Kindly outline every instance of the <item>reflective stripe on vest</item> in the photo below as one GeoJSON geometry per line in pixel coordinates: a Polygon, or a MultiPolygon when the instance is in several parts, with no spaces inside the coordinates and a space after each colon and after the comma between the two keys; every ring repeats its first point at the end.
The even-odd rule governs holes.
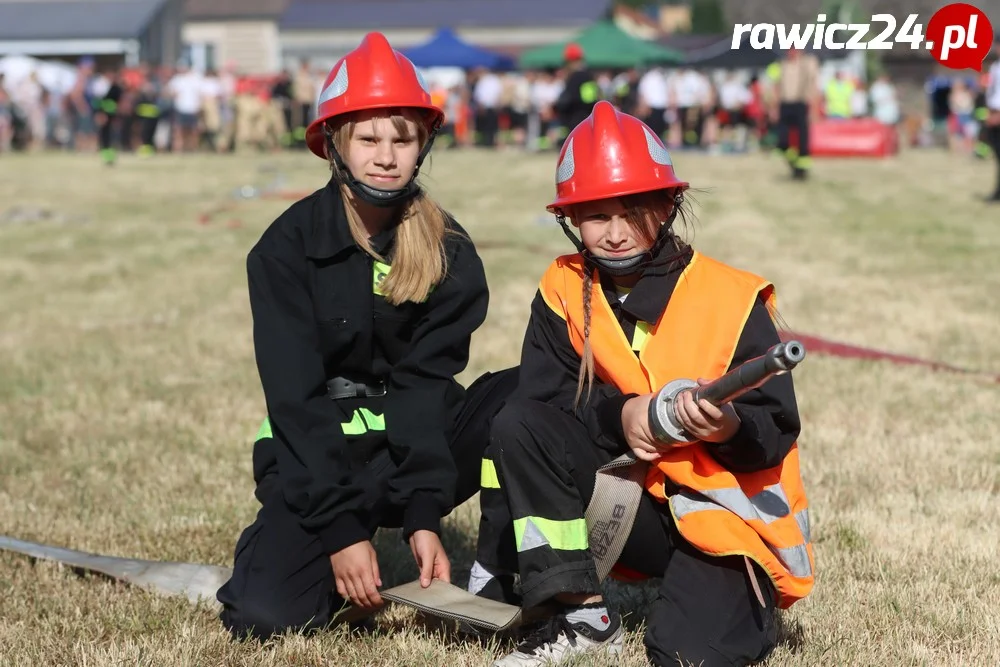
{"type": "Polygon", "coordinates": [[[136,108],[136,113],[139,117],[148,118],[158,118],[160,113],[159,108],[156,104],[146,103],[139,103],[136,108]]]}
{"type": "MultiPolygon", "coordinates": [[[[710,555],[744,555],[758,563],[771,579],[778,593],[778,607],[786,608],[812,591],[815,567],[808,529],[808,504],[799,471],[796,443],[779,466],[754,473],[733,473],[722,466],[701,443],[671,449],[649,467],[645,485],[648,493],[669,504],[679,532],[695,547],[710,555]]],[[[626,338],[595,276],[591,299],[590,335],[597,377],[625,393],[648,394],[677,378],[716,378],[728,371],[744,326],[755,303],[761,299],[772,313],[776,303],[772,284],[761,277],[734,268],[696,252],[680,277],[663,314],[643,332],[639,344],[626,338]]],[[[557,258],[542,279],[539,290],[548,307],[566,321],[568,336],[578,355],[583,355],[583,292],[584,264],[579,254],[557,258]]]]}
{"type": "Polygon", "coordinates": [[[825,91],[826,97],[826,107],[828,115],[835,115],[841,117],[849,117],[851,114],[851,97],[854,91],[854,85],[848,81],[842,81],[834,79],[828,83],[825,91]]]}
{"type": "Polygon", "coordinates": [[[588,104],[594,103],[600,98],[600,89],[597,83],[593,81],[588,81],[580,86],[579,93],[581,102],[588,104]]]}
{"type": "MultiPolygon", "coordinates": [[[[707,490],[699,494],[686,489],[671,497],[670,502],[675,517],[679,520],[694,512],[717,511],[731,511],[746,522],[759,521],[769,524],[792,513],[782,485],[777,484],[766,488],[759,493],[748,498],[740,487],[707,490]]],[[[799,545],[781,548],[771,548],[784,567],[797,577],[808,577],[812,575],[812,569],[806,544],[809,540],[809,526],[808,509],[802,509],[794,517],[803,535],[803,542],[799,545]]]]}

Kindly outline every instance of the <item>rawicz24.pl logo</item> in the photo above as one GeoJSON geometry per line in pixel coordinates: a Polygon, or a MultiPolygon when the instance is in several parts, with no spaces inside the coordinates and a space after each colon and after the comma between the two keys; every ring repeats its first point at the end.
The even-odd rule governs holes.
{"type": "Polygon", "coordinates": [[[739,48],[745,35],[749,34],[751,48],[773,50],[777,40],[777,48],[782,50],[814,48],[857,50],[889,50],[896,44],[908,44],[911,49],[926,48],[940,64],[953,69],[971,68],[982,72],[982,63],[991,48],[994,37],[993,28],[987,16],[980,9],[965,3],[953,3],[939,9],[928,22],[926,34],[917,14],[909,14],[900,25],[892,14],[876,14],[871,17],[875,27],[868,23],[826,23],[826,14],[818,14],[816,24],[735,24],[731,47],[735,49],[739,48]],[[878,30],[880,22],[885,24],[884,29],[878,30]]]}

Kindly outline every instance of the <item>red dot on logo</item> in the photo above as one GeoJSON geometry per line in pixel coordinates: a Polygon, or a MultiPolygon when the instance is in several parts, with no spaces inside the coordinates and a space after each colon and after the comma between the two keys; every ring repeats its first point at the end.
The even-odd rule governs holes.
{"type": "Polygon", "coordinates": [[[602,615],[601,619],[602,623],[609,624],[610,622],[610,620],[608,616],[606,615],[602,615]]]}
{"type": "Polygon", "coordinates": [[[987,16],[980,10],[972,5],[964,3],[954,3],[942,7],[933,15],[928,23],[925,39],[933,57],[943,66],[958,70],[970,68],[982,72],[982,63],[991,48],[994,37],[993,28],[987,16]]]}

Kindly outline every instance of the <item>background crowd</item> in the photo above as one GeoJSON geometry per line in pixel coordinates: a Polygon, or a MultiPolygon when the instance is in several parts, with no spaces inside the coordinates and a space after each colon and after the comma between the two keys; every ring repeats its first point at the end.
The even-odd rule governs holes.
{"type": "MultiPolygon", "coordinates": [[[[47,86],[37,70],[13,79],[0,72],[0,152],[42,150],[103,151],[109,162],[119,150],[146,155],[165,152],[301,149],[317,95],[327,73],[302,60],[298,68],[263,76],[242,76],[234,63],[217,70],[196,71],[182,61],[173,67],[98,68],[90,58],[77,62],[71,85],[47,86]]],[[[672,147],[724,153],[750,150],[768,144],[772,122],[768,112],[774,77],[769,68],[756,71],[703,70],[681,67],[592,71],[585,66],[585,54],[567,58],[567,66],[555,70],[498,72],[480,68],[466,72],[461,79],[428,76],[434,97],[448,112],[442,142],[451,147],[519,148],[538,151],[557,147],[566,130],[588,114],[591,103],[603,98],[644,119],[672,147]],[[588,84],[584,95],[565,95],[567,79],[588,84]],[[574,108],[573,96],[584,102],[586,109],[574,108]]],[[[985,109],[986,76],[957,73],[928,80],[922,105],[906,109],[893,82],[885,74],[868,83],[840,71],[816,91],[823,103],[816,113],[827,119],[869,118],[898,129],[903,145],[922,146],[944,142],[952,151],[987,156],[988,148],[979,140],[985,109]]]]}

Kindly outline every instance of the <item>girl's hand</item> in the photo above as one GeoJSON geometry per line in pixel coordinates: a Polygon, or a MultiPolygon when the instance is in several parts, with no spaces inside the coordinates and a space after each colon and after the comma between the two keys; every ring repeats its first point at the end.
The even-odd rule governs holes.
{"type": "MultiPolygon", "coordinates": [[[[695,402],[692,389],[680,393],[674,403],[676,416],[686,431],[701,441],[716,443],[723,443],[733,437],[739,429],[741,422],[730,402],[718,407],[714,406],[705,399],[695,402]]],[[[708,380],[698,378],[698,384],[702,386],[709,384],[708,380]]]]}
{"type": "Polygon", "coordinates": [[[638,459],[647,462],[652,461],[659,457],[663,450],[663,445],[657,442],[651,432],[649,421],[649,403],[656,395],[652,393],[631,398],[623,404],[621,417],[624,434],[628,445],[638,459]]]}
{"type": "Polygon", "coordinates": [[[440,579],[450,584],[450,562],[438,535],[431,530],[417,530],[411,536],[409,542],[413,554],[420,571],[420,583],[423,588],[430,586],[432,579],[440,579]]]}
{"type": "Polygon", "coordinates": [[[353,544],[329,556],[334,575],[337,593],[343,598],[350,601],[356,606],[366,609],[373,609],[384,605],[377,587],[382,585],[376,553],[370,541],[364,541],[353,544]]]}

